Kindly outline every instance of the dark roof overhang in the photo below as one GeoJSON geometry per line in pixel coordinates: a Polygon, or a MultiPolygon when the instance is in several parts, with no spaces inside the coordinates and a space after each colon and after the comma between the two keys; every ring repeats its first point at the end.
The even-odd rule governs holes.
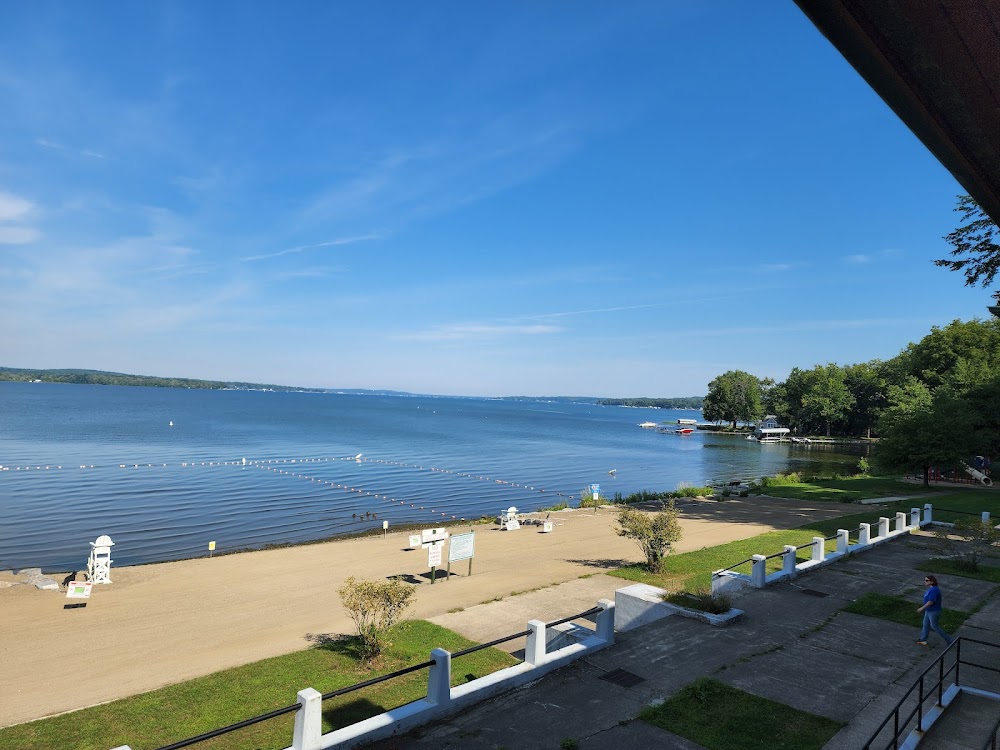
{"type": "Polygon", "coordinates": [[[800,8],[996,223],[1000,224],[1000,2],[983,0],[795,0],[800,8]]]}

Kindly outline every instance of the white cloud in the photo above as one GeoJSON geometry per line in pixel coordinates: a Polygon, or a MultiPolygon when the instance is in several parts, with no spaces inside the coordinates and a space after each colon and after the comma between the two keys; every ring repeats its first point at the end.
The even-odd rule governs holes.
{"type": "Polygon", "coordinates": [[[5,192],[0,192],[0,221],[10,221],[19,219],[31,212],[35,207],[34,203],[13,194],[5,192]]]}
{"type": "Polygon", "coordinates": [[[509,336],[542,335],[558,333],[565,330],[561,327],[548,325],[532,325],[528,326],[514,325],[494,325],[458,324],[449,326],[444,326],[423,331],[400,335],[396,337],[409,340],[440,341],[480,339],[493,339],[509,336]]]}
{"type": "Polygon", "coordinates": [[[865,264],[871,262],[872,258],[868,255],[862,254],[852,254],[854,255],[845,256],[844,261],[849,263],[856,264],[865,264]]]}
{"type": "Polygon", "coordinates": [[[764,273],[777,273],[789,271],[795,268],[795,264],[781,263],[776,263],[772,264],[761,264],[756,267],[756,271],[764,273]]]}
{"type": "Polygon", "coordinates": [[[25,244],[33,242],[41,237],[41,233],[36,229],[30,227],[14,226],[0,226],[0,244],[25,244]]]}
{"type": "Polygon", "coordinates": [[[382,235],[378,233],[370,233],[370,234],[352,237],[340,238],[334,240],[306,245],[298,246],[279,251],[274,253],[243,257],[241,260],[245,262],[251,262],[273,258],[291,254],[295,254],[317,248],[348,245],[372,240],[381,239],[382,235]]]}

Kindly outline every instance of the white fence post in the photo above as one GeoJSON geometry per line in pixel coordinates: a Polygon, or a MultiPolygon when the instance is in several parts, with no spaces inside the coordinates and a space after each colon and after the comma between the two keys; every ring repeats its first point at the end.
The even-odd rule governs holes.
{"type": "Polygon", "coordinates": [[[602,607],[603,611],[597,614],[596,621],[596,635],[604,640],[609,644],[613,644],[615,639],[614,623],[615,611],[615,604],[613,600],[603,599],[598,601],[598,605],[602,607]]]}
{"type": "Polygon", "coordinates": [[[898,532],[903,532],[906,528],[906,514],[903,512],[897,512],[895,518],[896,519],[895,530],[898,532]]]}
{"type": "Polygon", "coordinates": [[[933,523],[933,513],[932,504],[928,503],[924,505],[923,514],[923,520],[922,525],[927,525],[933,523]]]}
{"type": "Polygon", "coordinates": [[[919,529],[920,525],[920,512],[919,508],[912,508],[910,511],[910,525],[911,527],[919,529]]]}
{"type": "Polygon", "coordinates": [[[764,588],[766,584],[766,556],[762,555],[752,555],[751,583],[753,587],[760,588],[764,588]]]}
{"type": "Polygon", "coordinates": [[[870,537],[870,533],[871,525],[867,523],[861,523],[859,526],[859,536],[858,543],[865,546],[869,545],[871,540],[870,537]]]}
{"type": "Polygon", "coordinates": [[[525,657],[524,661],[530,665],[535,666],[539,666],[544,662],[546,651],[546,626],[544,622],[539,620],[530,620],[527,628],[531,631],[526,640],[525,657]]]}
{"type": "Polygon", "coordinates": [[[849,531],[845,529],[838,529],[837,534],[838,534],[837,543],[837,552],[840,554],[847,554],[849,543],[849,531]]]}
{"type": "Polygon", "coordinates": [[[881,538],[887,537],[889,533],[889,529],[890,519],[886,517],[880,517],[879,522],[879,532],[878,536],[881,538]]]}
{"type": "Polygon", "coordinates": [[[990,525],[991,515],[989,511],[982,511],[982,523],[985,525],[990,525]]]}
{"type": "Polygon", "coordinates": [[[322,725],[322,694],[312,688],[306,688],[297,692],[297,697],[300,707],[295,716],[292,745],[293,750],[317,750],[321,747],[322,725]]]}
{"type": "Polygon", "coordinates": [[[812,544],[812,560],[816,562],[822,562],[825,558],[825,538],[816,536],[818,537],[813,537],[812,544]]]}
{"type": "Polygon", "coordinates": [[[427,699],[441,708],[447,708],[451,701],[451,653],[441,648],[436,648],[431,651],[431,658],[435,663],[429,668],[427,699]]]}
{"type": "Polygon", "coordinates": [[[794,576],[796,571],[797,555],[797,548],[793,545],[785,545],[782,561],[783,561],[783,573],[790,576],[794,576]]]}

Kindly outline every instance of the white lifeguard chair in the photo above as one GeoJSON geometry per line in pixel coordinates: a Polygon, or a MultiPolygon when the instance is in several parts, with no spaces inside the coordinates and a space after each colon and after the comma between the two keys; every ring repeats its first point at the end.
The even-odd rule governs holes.
{"type": "Polygon", "coordinates": [[[106,584],[112,583],[110,578],[111,556],[111,547],[115,544],[108,535],[100,535],[95,542],[90,543],[91,549],[87,569],[89,581],[95,584],[101,583],[106,584]]]}

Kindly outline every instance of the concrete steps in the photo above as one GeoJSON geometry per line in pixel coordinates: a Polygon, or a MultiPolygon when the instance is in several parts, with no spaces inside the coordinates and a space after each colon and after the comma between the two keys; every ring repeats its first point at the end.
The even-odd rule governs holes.
{"type": "Polygon", "coordinates": [[[935,722],[918,745],[919,750],[981,750],[990,737],[990,733],[1000,715],[1000,700],[962,692],[952,702],[940,717],[935,722]]]}

